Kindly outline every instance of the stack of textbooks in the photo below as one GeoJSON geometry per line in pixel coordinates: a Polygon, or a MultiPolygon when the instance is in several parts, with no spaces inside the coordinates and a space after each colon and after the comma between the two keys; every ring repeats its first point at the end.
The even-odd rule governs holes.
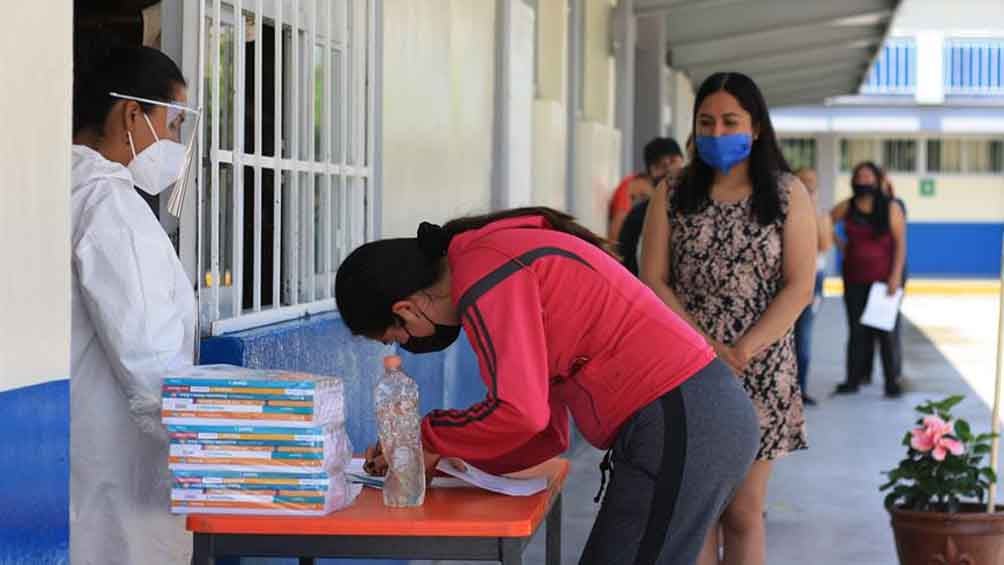
{"type": "Polygon", "coordinates": [[[176,513],[254,514],[269,515],[323,515],[352,504],[361,487],[348,481],[344,472],[351,459],[352,447],[345,430],[345,407],[342,380],[332,377],[271,371],[253,371],[233,366],[194,367],[190,373],[165,379],[162,391],[162,417],[170,439],[169,466],[172,478],[171,510],[176,513]]]}

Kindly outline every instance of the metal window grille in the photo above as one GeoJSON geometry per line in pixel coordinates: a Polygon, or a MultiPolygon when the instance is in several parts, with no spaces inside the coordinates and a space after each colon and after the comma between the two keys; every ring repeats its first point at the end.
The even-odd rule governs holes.
{"type": "Polygon", "coordinates": [[[198,97],[206,118],[199,134],[203,165],[199,171],[199,271],[200,322],[204,333],[219,334],[334,309],[333,284],[337,266],[350,250],[374,237],[373,153],[374,26],[377,0],[204,0],[200,1],[198,97]]]}
{"type": "Polygon", "coordinates": [[[791,169],[796,170],[803,168],[816,168],[816,142],[814,138],[786,138],[780,140],[780,144],[782,152],[791,169]]]}
{"type": "Polygon", "coordinates": [[[1004,40],[1000,39],[983,40],[973,39],[948,39],[945,43],[944,51],[945,59],[945,85],[947,94],[966,95],[997,95],[1004,94],[1004,40]]]}
{"type": "Polygon", "coordinates": [[[840,140],[840,170],[843,172],[850,172],[859,163],[865,161],[878,161],[877,152],[878,143],[876,139],[868,138],[846,138],[840,140]]]}
{"type": "Polygon", "coordinates": [[[911,173],[916,172],[917,166],[917,154],[918,150],[916,140],[910,139],[886,139],[882,141],[882,158],[881,162],[886,171],[893,172],[904,172],[911,173]]]}
{"type": "Polygon", "coordinates": [[[996,139],[966,138],[933,138],[927,140],[927,148],[926,171],[932,173],[994,174],[999,174],[1004,171],[1004,141],[996,139]]]}

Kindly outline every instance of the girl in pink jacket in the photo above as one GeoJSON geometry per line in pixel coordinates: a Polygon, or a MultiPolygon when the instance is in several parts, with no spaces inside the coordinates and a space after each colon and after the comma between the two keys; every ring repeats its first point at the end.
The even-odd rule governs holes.
{"type": "Polygon", "coordinates": [[[624,563],[693,564],[706,536],[750,466],[758,446],[759,428],[751,402],[738,382],[701,336],[669,309],[607,251],[607,242],[560,212],[544,208],[528,208],[454,220],[441,227],[423,222],[416,238],[380,240],[360,247],[343,262],[336,277],[336,303],[351,332],[419,353],[443,350],[454,342],[463,328],[474,348],[488,396],[465,410],[434,410],[423,419],[422,436],[428,466],[434,466],[439,457],[456,457],[491,472],[502,473],[530,467],[564,452],[569,444],[569,413],[588,443],[608,452],[601,470],[613,469],[612,478],[580,562],[613,565],[624,563]]]}

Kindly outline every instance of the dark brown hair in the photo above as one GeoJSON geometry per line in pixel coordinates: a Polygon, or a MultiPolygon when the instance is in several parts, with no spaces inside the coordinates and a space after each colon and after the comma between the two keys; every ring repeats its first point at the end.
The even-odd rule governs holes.
{"type": "Polygon", "coordinates": [[[367,243],[352,252],[341,264],[336,275],[335,290],[336,303],[343,320],[352,333],[376,339],[396,322],[391,309],[393,304],[435,284],[443,274],[446,265],[445,256],[452,238],[461,233],[482,228],[496,221],[527,216],[542,216],[551,229],[572,235],[600,248],[615,257],[612,243],[579,224],[568,214],[547,207],[526,207],[454,219],[441,226],[423,222],[419,228],[417,237],[388,239],[367,243]]]}

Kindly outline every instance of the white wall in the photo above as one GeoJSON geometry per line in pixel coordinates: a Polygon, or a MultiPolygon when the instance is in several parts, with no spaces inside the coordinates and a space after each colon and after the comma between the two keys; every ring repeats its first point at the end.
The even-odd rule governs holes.
{"type": "Polygon", "coordinates": [[[591,122],[579,121],[576,128],[576,155],[574,164],[578,181],[575,189],[574,200],[571,211],[583,225],[598,233],[606,233],[608,203],[621,174],[619,154],[620,150],[620,132],[614,128],[591,122]]]}
{"type": "Polygon", "coordinates": [[[671,126],[668,133],[685,149],[686,138],[691,134],[693,120],[693,107],[695,100],[695,87],[684,73],[672,70],[670,82],[672,86],[670,103],[671,109],[671,126]]]}
{"type": "Polygon", "coordinates": [[[443,221],[459,215],[488,211],[491,201],[491,169],[495,74],[494,53],[495,2],[462,0],[384,0],[383,87],[383,111],[382,190],[382,236],[413,236],[420,220],[443,221]]]}
{"type": "Polygon", "coordinates": [[[990,34],[999,36],[1004,34],[1004,3],[1000,0],[903,0],[892,23],[892,35],[908,34],[914,31],[925,30],[942,31],[949,35],[959,31],[977,34],[990,34]]]}
{"type": "Polygon", "coordinates": [[[0,37],[0,51],[5,57],[0,69],[0,112],[5,127],[0,139],[0,169],[4,174],[0,186],[0,261],[6,267],[0,278],[0,375],[0,390],[69,377],[70,285],[69,219],[72,67],[72,2],[14,2],[6,5],[5,18],[14,23],[0,37]],[[19,53],[31,56],[12,56],[19,53]]]}

